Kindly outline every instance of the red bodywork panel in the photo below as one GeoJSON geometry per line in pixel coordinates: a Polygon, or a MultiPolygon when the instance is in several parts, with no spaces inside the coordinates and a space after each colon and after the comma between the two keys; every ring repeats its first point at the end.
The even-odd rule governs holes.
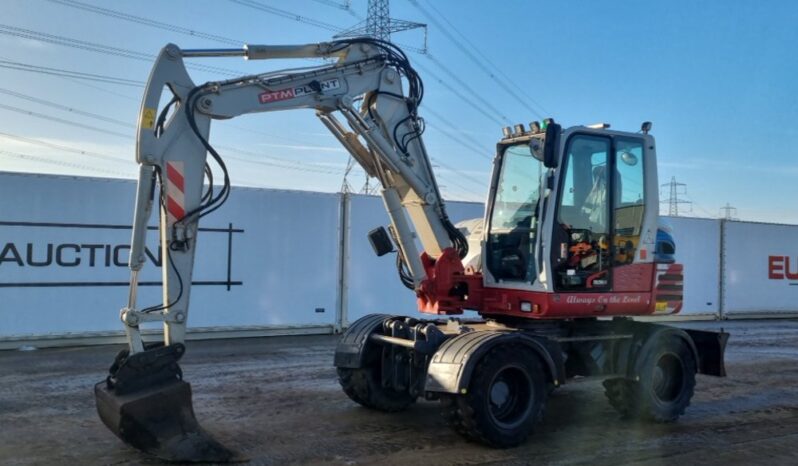
{"type": "Polygon", "coordinates": [[[446,249],[437,261],[423,253],[421,258],[427,274],[416,295],[420,312],[441,315],[462,314],[464,309],[473,309],[485,316],[507,316],[536,319],[552,319],[628,315],[672,314],[680,311],[682,306],[682,264],[660,264],[650,263],[621,265],[613,268],[612,291],[602,292],[546,293],[484,286],[482,273],[467,273],[454,249],[446,249]]]}

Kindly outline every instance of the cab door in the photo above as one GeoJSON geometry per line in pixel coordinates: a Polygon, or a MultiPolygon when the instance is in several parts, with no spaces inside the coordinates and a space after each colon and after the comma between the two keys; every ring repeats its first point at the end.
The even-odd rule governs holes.
{"type": "Polygon", "coordinates": [[[608,291],[611,287],[611,277],[609,272],[612,265],[611,239],[612,235],[611,202],[613,150],[613,140],[608,136],[588,132],[571,134],[566,141],[560,172],[560,179],[553,225],[551,255],[554,287],[555,291],[608,291]]]}
{"type": "Polygon", "coordinates": [[[648,261],[641,242],[646,214],[646,169],[644,162],[644,139],[608,133],[577,132],[570,135],[565,143],[553,226],[551,256],[555,291],[568,292],[649,291],[651,284],[650,266],[640,266],[648,261]]]}
{"type": "Polygon", "coordinates": [[[613,196],[611,202],[613,211],[612,270],[613,292],[639,292],[650,291],[653,271],[646,247],[643,243],[644,223],[647,213],[646,159],[644,155],[644,139],[618,137],[614,139],[614,165],[612,185],[613,196]]]}

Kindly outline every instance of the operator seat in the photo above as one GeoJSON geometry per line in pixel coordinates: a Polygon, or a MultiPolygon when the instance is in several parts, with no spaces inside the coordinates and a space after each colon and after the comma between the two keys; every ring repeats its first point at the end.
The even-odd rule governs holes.
{"type": "Polygon", "coordinates": [[[593,184],[590,192],[586,198],[582,208],[583,213],[587,218],[594,233],[605,233],[608,225],[607,220],[607,187],[606,166],[601,165],[593,168],[593,184]]]}

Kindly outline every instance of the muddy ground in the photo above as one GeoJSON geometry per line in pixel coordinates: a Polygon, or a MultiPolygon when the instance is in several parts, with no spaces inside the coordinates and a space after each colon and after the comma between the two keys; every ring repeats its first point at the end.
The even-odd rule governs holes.
{"type": "MultiPolygon", "coordinates": [[[[340,391],[331,362],[336,336],[275,337],[216,341],[190,342],[182,365],[187,379],[193,386],[198,419],[216,437],[258,465],[296,464],[599,464],[798,464],[798,321],[771,321],[691,323],[691,327],[712,328],[723,326],[732,333],[727,355],[728,378],[699,377],[697,391],[691,407],[678,423],[663,425],[639,424],[621,420],[604,399],[599,380],[586,380],[567,385],[550,396],[543,426],[524,446],[508,450],[495,450],[464,441],[440,421],[436,402],[420,402],[403,414],[374,413],[353,403],[340,391]]],[[[119,346],[43,349],[30,352],[0,351],[0,464],[153,464],[158,463],[123,445],[98,421],[92,393],[93,383],[102,379],[119,346]]]]}

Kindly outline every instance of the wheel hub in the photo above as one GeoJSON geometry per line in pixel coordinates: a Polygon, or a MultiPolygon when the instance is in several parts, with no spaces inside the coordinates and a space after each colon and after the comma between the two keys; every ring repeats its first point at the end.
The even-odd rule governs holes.
{"type": "Polygon", "coordinates": [[[510,389],[505,381],[501,380],[496,382],[491,389],[490,397],[490,401],[493,406],[500,409],[508,402],[509,398],[509,393],[510,389]]]}
{"type": "Polygon", "coordinates": [[[675,400],[681,392],[684,379],[684,375],[682,366],[678,359],[672,354],[665,354],[659,359],[652,375],[652,385],[657,398],[663,401],[669,402],[675,400]]]}
{"type": "Polygon", "coordinates": [[[512,428],[524,422],[527,418],[529,410],[533,407],[534,388],[530,377],[523,368],[508,366],[497,372],[490,385],[488,392],[488,406],[490,415],[494,422],[504,428],[512,428]]]}

